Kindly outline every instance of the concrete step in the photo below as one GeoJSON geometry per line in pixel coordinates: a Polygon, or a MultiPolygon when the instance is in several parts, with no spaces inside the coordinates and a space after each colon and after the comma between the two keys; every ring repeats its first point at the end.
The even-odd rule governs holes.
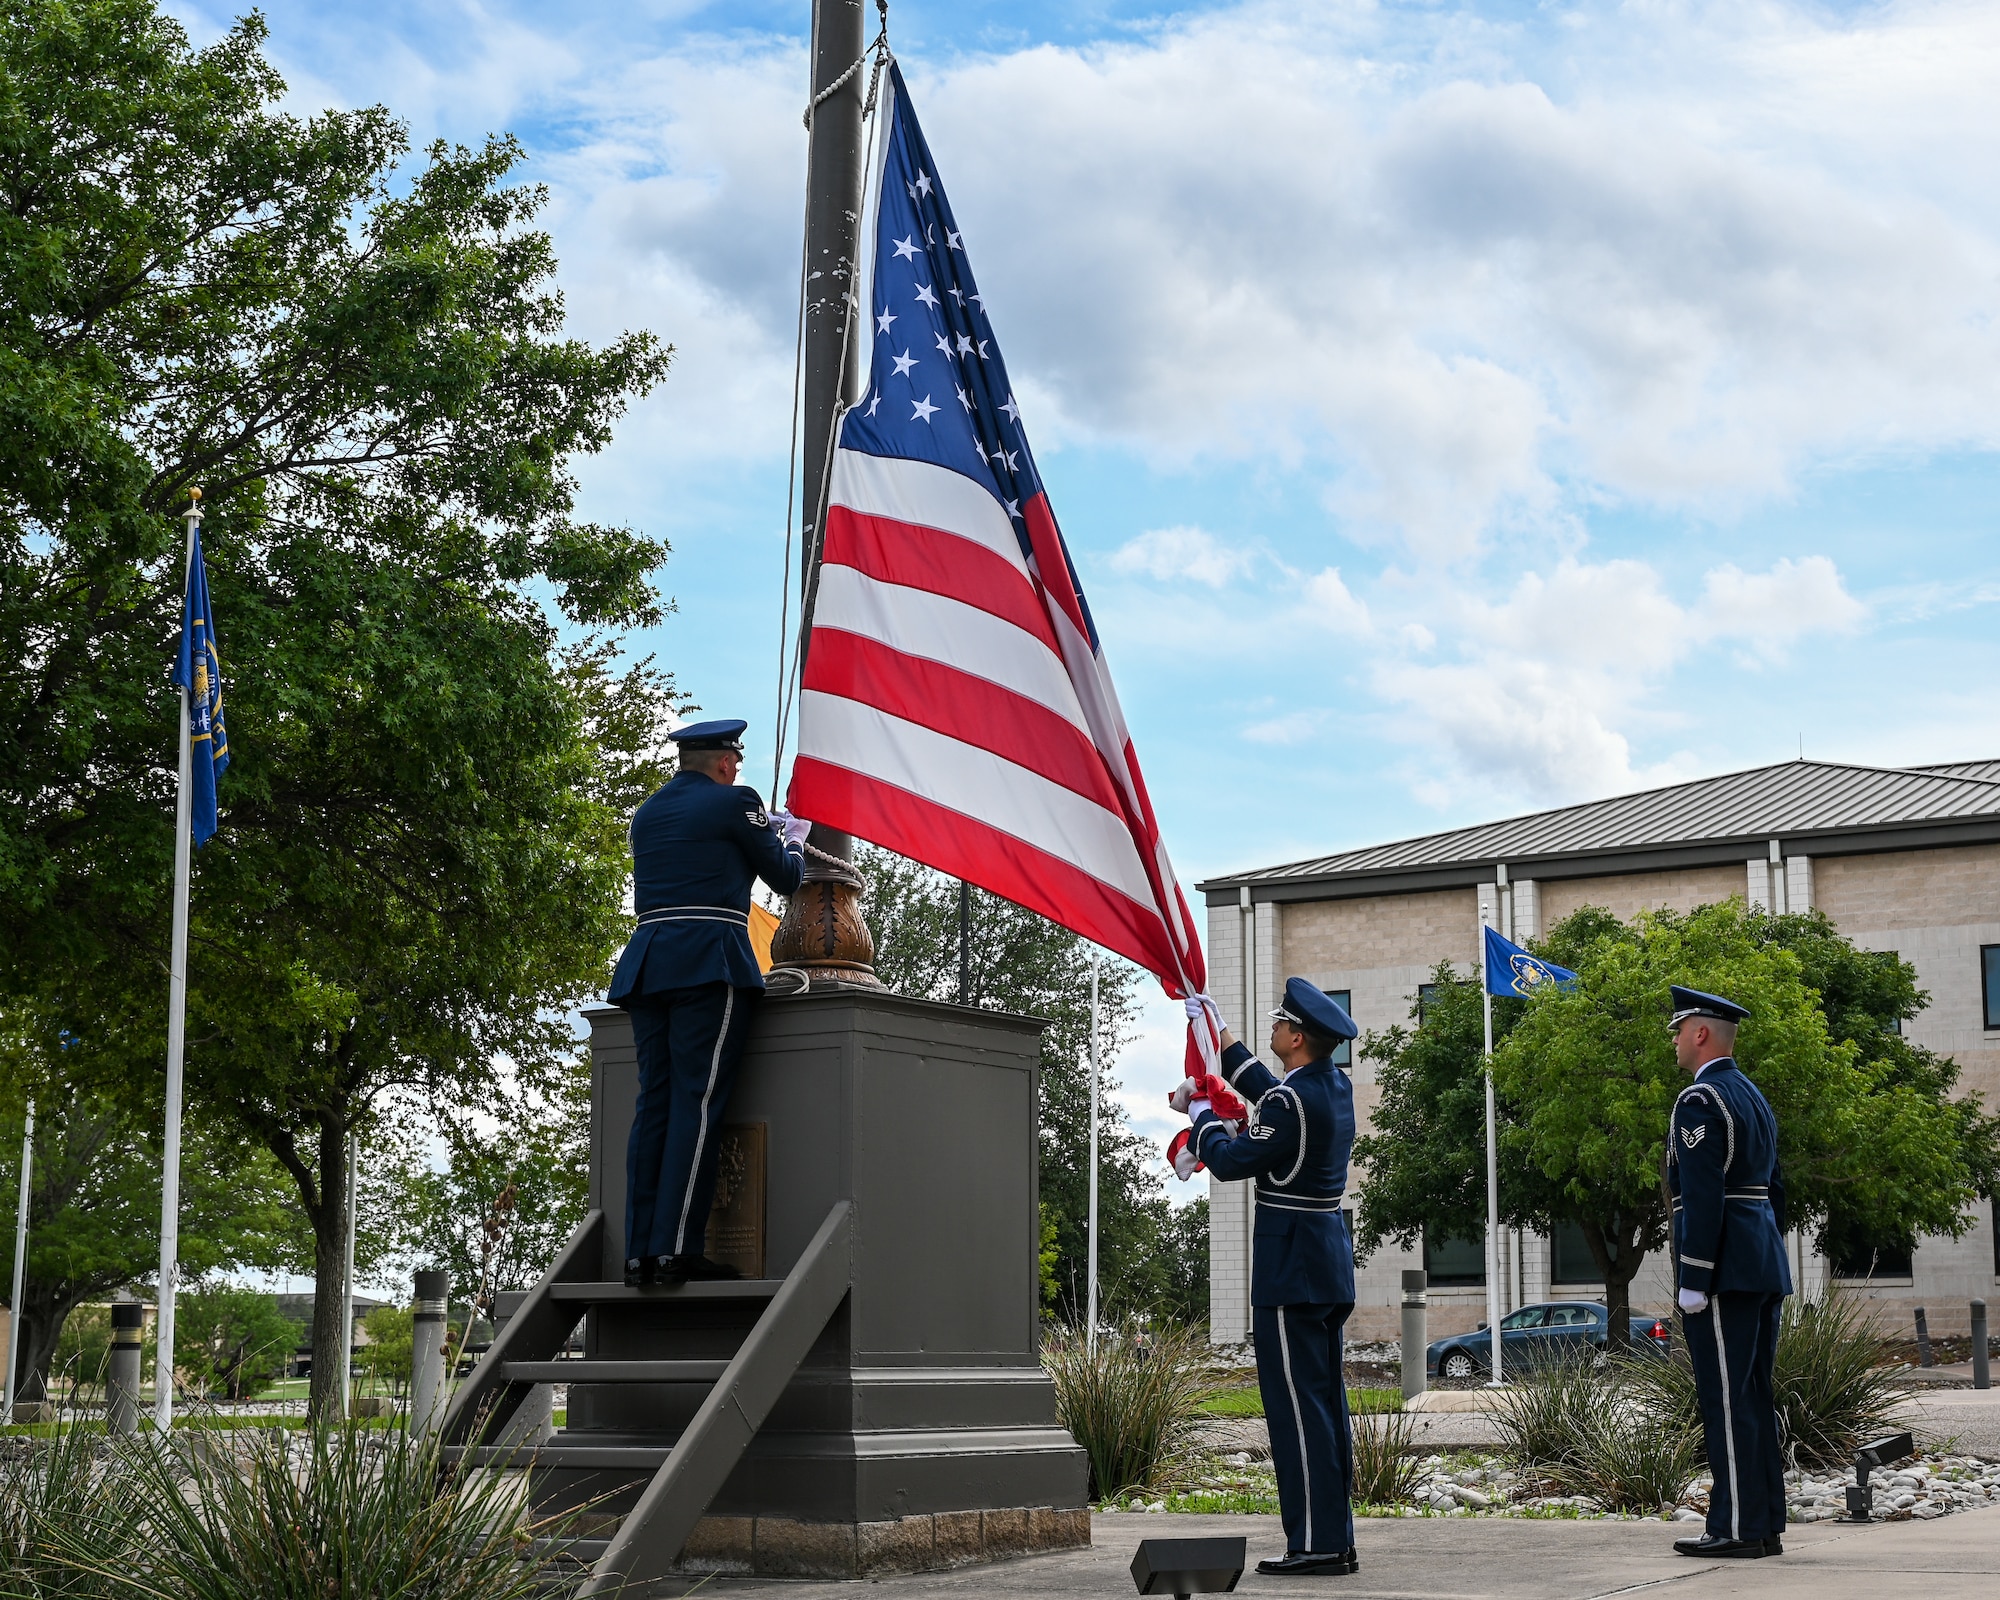
{"type": "Polygon", "coordinates": [[[581,1360],[517,1361],[500,1363],[499,1376],[505,1382],[584,1384],[643,1383],[714,1383],[720,1379],[728,1364],[723,1360],[613,1359],[586,1358],[581,1360]]]}
{"type": "Polygon", "coordinates": [[[630,1287],[620,1282],[569,1282],[549,1284],[549,1298],[561,1302],[578,1302],[591,1305],[624,1304],[668,1304],[691,1301],[769,1301],[783,1286],[784,1279],[691,1282],[672,1286],[630,1287]]]}

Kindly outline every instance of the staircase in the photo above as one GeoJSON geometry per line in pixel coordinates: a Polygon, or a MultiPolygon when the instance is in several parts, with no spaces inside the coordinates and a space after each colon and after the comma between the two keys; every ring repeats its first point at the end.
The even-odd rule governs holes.
{"type": "Polygon", "coordinates": [[[584,1508],[609,1536],[571,1541],[564,1554],[592,1566],[583,1595],[608,1595],[668,1574],[686,1542],[849,1293],[852,1268],[852,1205],[837,1200],[786,1278],[639,1288],[597,1280],[606,1256],[603,1211],[593,1209],[450,1403],[443,1425],[446,1459],[488,1466],[527,1466],[534,1505],[543,1513],[584,1508]],[[538,1383],[570,1385],[569,1425],[531,1454],[491,1443],[538,1383]],[[554,1359],[580,1317],[593,1320],[583,1361],[554,1359]],[[630,1357],[633,1349],[672,1351],[669,1357],[630,1357]]]}

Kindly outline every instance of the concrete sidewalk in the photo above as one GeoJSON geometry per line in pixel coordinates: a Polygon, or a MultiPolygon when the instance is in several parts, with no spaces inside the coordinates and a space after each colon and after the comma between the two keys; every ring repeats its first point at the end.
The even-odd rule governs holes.
{"type": "MultiPolygon", "coordinates": [[[[1788,1531],[1785,1557],[1751,1562],[1701,1562],[1675,1556],[1670,1543],[1688,1524],[1536,1521],[1513,1519],[1364,1519],[1357,1528],[1362,1571],[1346,1578],[1276,1579],[1247,1572],[1237,1591],[1242,1594],[1365,1597],[1370,1600],[1525,1600],[1529,1597],[1592,1600],[1639,1591],[1778,1600],[1924,1600],[2000,1592],[2000,1507],[1931,1521],[1850,1527],[1825,1522],[1788,1531]]],[[[1130,1561],[1142,1537],[1247,1536],[1250,1562],[1282,1550],[1283,1536],[1275,1516],[1096,1515],[1093,1548],[950,1572],[851,1582],[681,1578],[650,1591],[655,1597],[720,1597],[773,1589],[797,1600],[950,1596],[971,1600],[1039,1600],[1039,1596],[1131,1596],[1130,1561]]]]}

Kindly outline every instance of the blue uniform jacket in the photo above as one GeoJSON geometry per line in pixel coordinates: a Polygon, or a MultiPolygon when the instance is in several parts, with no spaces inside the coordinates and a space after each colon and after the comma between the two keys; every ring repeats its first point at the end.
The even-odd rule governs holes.
{"type": "Polygon", "coordinates": [[[1700,1292],[1793,1293],[1793,1284],[1784,1240],[1785,1196],[1778,1160],[1776,1119],[1760,1091],[1729,1057],[1708,1063],[1676,1102],[1668,1128],[1668,1185],[1673,1198],[1673,1235],[1678,1287],[1700,1292]]]}
{"type": "Polygon", "coordinates": [[[1355,1300],[1353,1247],[1341,1206],[1356,1127],[1351,1080],[1328,1059],[1311,1062],[1280,1079],[1238,1042],[1229,1046],[1223,1057],[1224,1076],[1252,1108],[1249,1124],[1232,1139],[1211,1110],[1196,1117],[1195,1149],[1208,1168],[1223,1181],[1256,1178],[1256,1207],[1252,1252],[1252,1305],[1350,1304],[1355,1300]]]}
{"type": "Polygon", "coordinates": [[[748,787],[725,787],[703,773],[685,769],[638,807],[630,829],[634,861],[634,903],[638,926],[618,962],[607,998],[618,1006],[648,994],[717,981],[741,988],[765,987],[747,932],[752,883],[760,877],[781,895],[797,892],[805,864],[801,845],[783,845],[758,794],[748,787]]]}

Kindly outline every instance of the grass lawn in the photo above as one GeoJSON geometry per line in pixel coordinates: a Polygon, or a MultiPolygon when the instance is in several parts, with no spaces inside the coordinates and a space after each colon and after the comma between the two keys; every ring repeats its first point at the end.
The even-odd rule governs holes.
{"type": "MultiPolygon", "coordinates": [[[[1252,1384],[1220,1392],[1201,1405],[1200,1410],[1207,1415],[1221,1417],[1261,1417],[1265,1414],[1257,1385],[1252,1384]]],[[[1399,1388],[1350,1388],[1347,1392],[1350,1411],[1361,1416],[1402,1410],[1403,1398],[1399,1388]]]]}

